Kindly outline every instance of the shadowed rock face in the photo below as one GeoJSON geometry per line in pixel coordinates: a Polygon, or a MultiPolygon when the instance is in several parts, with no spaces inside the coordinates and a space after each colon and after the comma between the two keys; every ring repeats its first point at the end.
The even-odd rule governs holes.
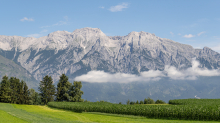
{"type": "Polygon", "coordinates": [[[178,43],[168,39],[160,38],[151,33],[143,32],[132,32],[125,36],[116,36],[112,37],[106,36],[99,28],[83,28],[75,30],[71,33],[66,31],[58,31],[51,33],[46,36],[38,38],[14,36],[0,36],[0,54],[5,57],[12,60],[23,67],[33,75],[36,80],[41,80],[46,75],[51,75],[55,82],[58,80],[60,75],[64,72],[71,80],[76,76],[84,74],[91,70],[103,70],[106,72],[114,73],[118,72],[127,73],[138,74],[143,71],[154,70],[163,70],[166,65],[174,66],[179,69],[185,69],[192,66],[191,63],[192,58],[195,58],[200,61],[201,65],[199,67],[210,69],[220,69],[220,54],[207,47],[200,49],[194,49],[192,46],[178,43]]]}

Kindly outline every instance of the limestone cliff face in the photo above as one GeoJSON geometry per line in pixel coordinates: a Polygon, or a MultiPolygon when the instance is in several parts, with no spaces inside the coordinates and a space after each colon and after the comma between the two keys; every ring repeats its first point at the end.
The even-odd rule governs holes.
{"type": "Polygon", "coordinates": [[[51,75],[56,82],[62,73],[67,74],[71,80],[78,75],[84,74],[91,70],[103,70],[106,72],[114,73],[118,72],[138,74],[143,71],[154,70],[163,70],[166,65],[172,65],[179,69],[185,69],[191,66],[191,60],[196,57],[196,59],[200,61],[201,65],[199,66],[209,69],[220,69],[220,54],[207,47],[200,49],[194,49],[192,46],[178,43],[168,39],[160,38],[151,33],[143,32],[132,32],[125,36],[113,36],[115,37],[106,36],[99,28],[84,28],[75,30],[71,33],[66,31],[58,31],[51,33],[46,36],[38,38],[14,36],[0,36],[0,54],[5,57],[12,60],[23,67],[33,75],[35,79],[40,80],[46,75],[51,75]]]}

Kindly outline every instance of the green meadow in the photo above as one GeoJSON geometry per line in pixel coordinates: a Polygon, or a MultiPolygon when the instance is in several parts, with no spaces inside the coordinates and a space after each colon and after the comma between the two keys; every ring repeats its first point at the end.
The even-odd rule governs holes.
{"type": "Polygon", "coordinates": [[[156,119],[152,119],[144,117],[139,116],[127,115],[117,114],[113,114],[94,112],[83,112],[79,113],[61,109],[49,108],[48,106],[30,105],[11,104],[7,103],[0,103],[0,123],[29,123],[27,122],[36,123],[87,123],[100,123],[98,122],[105,123],[216,123],[216,121],[199,121],[179,120],[174,120],[156,119]]]}

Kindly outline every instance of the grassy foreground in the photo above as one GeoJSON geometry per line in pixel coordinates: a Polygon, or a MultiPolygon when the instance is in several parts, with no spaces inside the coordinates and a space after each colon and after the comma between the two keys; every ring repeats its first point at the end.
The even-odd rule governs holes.
{"type": "Polygon", "coordinates": [[[195,121],[175,120],[170,120],[154,119],[150,119],[143,117],[136,116],[120,115],[114,114],[98,113],[94,112],[88,113],[87,112],[79,113],[69,111],[54,109],[50,108],[46,106],[28,105],[9,104],[5,103],[0,103],[0,123],[25,123],[29,122],[36,123],[74,123],[89,122],[116,123],[167,123],[217,123],[214,121],[210,122],[204,121],[195,121]]]}

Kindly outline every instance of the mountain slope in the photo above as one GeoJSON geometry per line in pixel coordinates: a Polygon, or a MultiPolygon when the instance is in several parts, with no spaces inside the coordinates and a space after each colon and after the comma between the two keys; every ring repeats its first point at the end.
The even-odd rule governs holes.
{"type": "Polygon", "coordinates": [[[118,36],[112,37],[106,36],[99,28],[84,28],[75,30],[71,33],[66,31],[57,31],[40,38],[28,38],[17,36],[0,36],[0,54],[20,65],[32,74],[36,80],[40,80],[47,74],[53,77],[56,82],[62,73],[68,74],[70,80],[74,80],[74,77],[84,74],[92,70],[104,70],[105,72],[116,73],[118,72],[125,73],[139,74],[141,72],[151,70],[164,70],[166,65],[174,66],[178,69],[185,69],[192,66],[191,62],[192,58],[196,58],[201,64],[199,67],[210,69],[220,69],[220,54],[206,47],[202,49],[194,49],[192,46],[178,43],[168,39],[158,37],[153,34],[144,32],[132,32],[125,36],[118,36]]]}
{"type": "Polygon", "coordinates": [[[37,89],[38,84],[39,82],[26,70],[22,67],[13,62],[13,61],[6,58],[0,55],[0,78],[1,78],[5,75],[7,75],[9,77],[16,77],[20,79],[20,80],[24,80],[27,84],[29,88],[32,88],[37,89]]]}

